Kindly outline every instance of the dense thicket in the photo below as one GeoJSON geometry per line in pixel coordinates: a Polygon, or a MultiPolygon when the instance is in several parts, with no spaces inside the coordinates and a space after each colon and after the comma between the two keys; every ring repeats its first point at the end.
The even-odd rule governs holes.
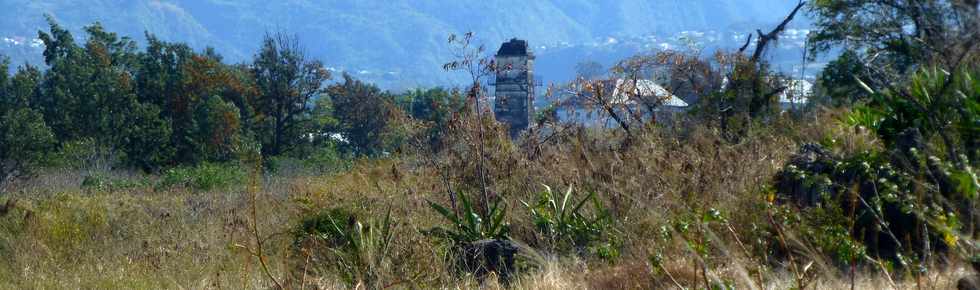
{"type": "Polygon", "coordinates": [[[265,156],[302,155],[323,148],[359,155],[375,155],[392,151],[406,140],[405,133],[396,132],[393,120],[402,115],[444,124],[452,96],[445,90],[418,91],[403,95],[386,92],[345,75],[341,83],[328,87],[331,75],[320,61],[308,57],[296,36],[279,33],[266,35],[252,63],[228,64],[211,48],[199,52],[182,43],[169,43],[147,33],[145,48],[140,49],[134,40],[106,31],[97,23],[85,28],[86,36],[78,38],[49,18],[50,29],[38,33],[45,46],[44,59],[48,69],[43,71],[28,65],[21,66],[11,77],[6,59],[0,65],[0,114],[4,119],[2,129],[11,136],[2,138],[3,179],[24,173],[26,168],[44,161],[44,156],[62,151],[67,146],[79,144],[112,160],[110,165],[154,171],[171,166],[234,160],[239,148],[245,145],[258,145],[265,156]]]}

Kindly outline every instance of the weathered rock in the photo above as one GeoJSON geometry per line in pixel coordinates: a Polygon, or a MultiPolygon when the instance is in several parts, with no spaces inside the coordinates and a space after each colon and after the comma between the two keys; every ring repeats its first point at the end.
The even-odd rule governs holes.
{"type": "Polygon", "coordinates": [[[4,216],[15,208],[17,204],[17,199],[13,198],[9,198],[4,205],[0,205],[0,217],[4,216]]]}
{"type": "MultiPolygon", "coordinates": [[[[890,164],[876,157],[857,155],[846,157],[839,156],[817,144],[804,144],[775,179],[775,188],[781,201],[793,203],[801,208],[824,207],[835,207],[846,213],[850,213],[854,219],[850,235],[867,246],[868,254],[873,256],[898,260],[900,255],[909,251],[923,256],[946,251],[946,247],[938,231],[928,229],[928,225],[905,207],[902,188],[910,188],[911,181],[893,172],[890,164]],[[897,189],[883,188],[889,183],[897,189]],[[882,198],[890,193],[891,198],[882,198]]],[[[909,133],[909,145],[914,147],[916,133],[909,133]]]]}
{"type": "Polygon", "coordinates": [[[481,282],[492,273],[496,274],[502,283],[508,284],[515,270],[515,259],[520,249],[516,243],[508,240],[503,240],[493,239],[491,240],[481,240],[468,244],[463,247],[463,252],[460,258],[460,262],[464,270],[472,274],[481,282]]]}
{"type": "Polygon", "coordinates": [[[957,284],[957,290],[980,290],[980,257],[975,257],[972,262],[972,266],[975,271],[974,275],[968,276],[960,279],[957,284]]]}
{"type": "Polygon", "coordinates": [[[960,279],[957,284],[957,290],[980,290],[980,275],[974,275],[966,277],[960,279]]]}
{"type": "Polygon", "coordinates": [[[833,156],[829,150],[824,149],[821,145],[809,143],[803,145],[797,154],[792,157],[785,170],[779,173],[775,183],[777,191],[786,197],[788,197],[801,206],[811,206],[815,205],[820,201],[822,193],[826,191],[820,184],[816,184],[805,182],[799,178],[801,174],[833,174],[834,166],[839,160],[837,157],[833,156]]]}

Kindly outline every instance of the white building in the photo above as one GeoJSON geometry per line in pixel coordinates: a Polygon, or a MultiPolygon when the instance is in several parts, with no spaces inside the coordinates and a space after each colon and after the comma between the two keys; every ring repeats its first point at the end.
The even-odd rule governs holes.
{"type": "Polygon", "coordinates": [[[779,101],[780,107],[784,110],[803,108],[808,102],[813,90],[813,85],[810,81],[795,79],[791,79],[786,81],[787,88],[779,95],[779,101]]]}
{"type": "MultiPolygon", "coordinates": [[[[617,79],[602,81],[603,88],[607,97],[606,101],[618,111],[622,111],[620,115],[624,118],[633,118],[633,115],[624,110],[628,107],[634,112],[638,112],[648,118],[650,113],[649,107],[653,107],[653,113],[658,120],[668,120],[673,114],[684,111],[690,106],[686,102],[652,80],[639,80],[617,79]]],[[[590,96],[579,95],[564,101],[562,106],[557,111],[558,119],[565,122],[576,122],[591,126],[616,126],[608,117],[608,112],[595,104],[591,103],[590,96]]]]}

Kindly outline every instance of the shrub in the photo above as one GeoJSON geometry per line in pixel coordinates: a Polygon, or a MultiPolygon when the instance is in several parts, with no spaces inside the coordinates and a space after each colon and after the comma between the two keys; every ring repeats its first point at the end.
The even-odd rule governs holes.
{"type": "Polygon", "coordinates": [[[352,159],[348,154],[342,153],[337,141],[328,140],[299,146],[287,155],[277,156],[266,158],[266,169],[280,175],[290,175],[290,173],[298,173],[323,174],[335,172],[348,168],[353,165],[352,159]]]}
{"type": "Polygon", "coordinates": [[[337,246],[342,245],[345,241],[345,230],[350,228],[356,221],[354,214],[344,209],[338,208],[333,209],[324,210],[312,216],[304,218],[301,222],[299,228],[296,232],[296,239],[299,243],[304,239],[310,237],[318,237],[329,246],[337,246]]]}
{"type": "Polygon", "coordinates": [[[463,208],[450,209],[430,201],[428,205],[453,225],[447,228],[441,227],[434,228],[426,233],[448,243],[451,262],[456,271],[472,274],[481,283],[493,274],[505,285],[509,284],[516,273],[522,269],[518,262],[518,255],[521,251],[521,247],[509,238],[510,226],[505,220],[507,214],[506,205],[502,199],[498,198],[494,199],[487,209],[481,210],[475,207],[466,194],[458,194],[463,208]]]}
{"type": "Polygon", "coordinates": [[[267,157],[263,159],[264,163],[264,168],[267,173],[279,176],[313,176],[330,174],[342,171],[352,167],[354,163],[354,159],[350,154],[342,153],[338,148],[336,144],[332,142],[325,142],[322,144],[308,144],[308,146],[299,146],[295,149],[284,155],[267,157]]]}
{"type": "Polygon", "coordinates": [[[95,139],[89,138],[83,138],[73,141],[63,142],[60,147],[50,157],[46,165],[53,167],[60,167],[72,169],[110,169],[113,164],[119,162],[106,146],[98,144],[95,139]]]}
{"type": "Polygon", "coordinates": [[[98,192],[109,192],[121,190],[137,188],[149,185],[149,180],[147,179],[136,180],[127,178],[119,178],[100,173],[96,173],[94,174],[85,176],[81,184],[82,189],[98,192]]]}
{"type": "Polygon", "coordinates": [[[330,142],[315,149],[303,162],[307,167],[312,168],[318,172],[331,172],[351,166],[351,162],[345,155],[341,153],[336,142],[330,142]]]}
{"type": "Polygon", "coordinates": [[[382,219],[369,219],[366,223],[362,223],[355,215],[344,209],[330,209],[303,220],[295,238],[297,245],[308,251],[310,257],[321,263],[325,263],[331,271],[351,287],[366,285],[370,288],[383,288],[386,281],[390,278],[396,278],[386,276],[391,263],[393,242],[395,238],[394,229],[395,224],[392,220],[390,209],[382,219]]]}
{"type": "Polygon", "coordinates": [[[907,265],[909,259],[922,261],[934,251],[955,254],[962,244],[960,237],[976,237],[979,217],[976,209],[978,180],[973,168],[977,159],[977,125],[980,120],[980,108],[977,104],[980,82],[974,78],[975,73],[964,69],[952,73],[931,69],[915,74],[907,85],[871,94],[871,101],[856,106],[841,120],[843,125],[859,131],[870,131],[885,142],[884,148],[866,148],[857,151],[839,150],[834,142],[825,142],[828,147],[812,144],[806,144],[776,178],[776,186],[780,193],[787,195],[814,217],[805,221],[804,225],[823,249],[854,260],[853,255],[842,255],[841,249],[858,247],[841,247],[843,232],[867,246],[869,255],[888,258],[900,265],[907,265]]]}
{"type": "Polygon", "coordinates": [[[946,238],[960,227],[946,217],[956,217],[957,209],[942,205],[941,197],[918,185],[921,180],[891,165],[885,154],[878,152],[864,152],[842,157],[836,156],[816,145],[807,145],[795,159],[780,174],[776,181],[777,189],[792,198],[795,203],[804,207],[807,219],[801,219],[802,230],[813,236],[817,246],[847,265],[858,257],[844,253],[846,249],[856,248],[839,243],[846,241],[841,234],[846,233],[870,248],[866,251],[873,257],[889,258],[901,263],[903,255],[910,257],[923,251],[923,237],[928,237],[933,250],[941,250],[955,247],[957,243],[946,238]],[[913,237],[918,243],[907,243],[913,237]]]}
{"type": "Polygon", "coordinates": [[[42,114],[30,109],[18,109],[5,112],[0,111],[0,190],[9,179],[28,174],[40,162],[41,158],[48,148],[55,140],[50,128],[44,122],[42,114]]]}
{"type": "Polygon", "coordinates": [[[204,163],[194,167],[182,167],[172,168],[164,171],[163,175],[157,186],[158,189],[166,189],[178,186],[200,191],[207,191],[219,189],[223,189],[238,185],[244,184],[245,178],[245,172],[240,166],[229,164],[224,164],[204,163]]]}
{"type": "Polygon", "coordinates": [[[868,106],[881,112],[882,122],[875,132],[892,146],[899,147],[914,145],[920,150],[933,149],[944,158],[957,163],[961,167],[966,164],[978,161],[980,150],[980,105],[980,70],[963,68],[951,73],[937,69],[925,69],[914,75],[907,85],[893,90],[881,92],[873,95],[873,100],[868,106]],[[920,144],[907,144],[909,132],[914,130],[922,135],[920,144]],[[926,144],[936,139],[936,144],[926,144]]]}

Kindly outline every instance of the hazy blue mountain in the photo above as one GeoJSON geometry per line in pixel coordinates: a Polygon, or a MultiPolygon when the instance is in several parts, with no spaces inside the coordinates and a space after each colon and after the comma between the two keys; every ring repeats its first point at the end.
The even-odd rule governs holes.
{"type": "MultiPolygon", "coordinates": [[[[167,40],[187,42],[197,48],[214,47],[230,61],[245,61],[251,58],[265,31],[281,30],[298,34],[311,55],[321,59],[328,65],[390,88],[403,88],[421,85],[444,85],[459,78],[441,71],[441,64],[451,59],[445,41],[448,34],[473,31],[491,51],[501,42],[512,37],[528,39],[538,52],[542,75],[548,80],[560,80],[570,77],[574,64],[583,59],[606,61],[640,51],[679,45],[681,35],[694,35],[713,46],[730,47],[739,42],[737,34],[768,27],[781,20],[796,1],[777,0],[512,0],[206,0],[0,0],[0,52],[11,56],[18,62],[40,60],[40,48],[34,40],[38,30],[46,28],[43,15],[48,14],[79,35],[83,26],[98,20],[110,30],[142,41],[145,30],[167,40]]],[[[806,27],[805,18],[793,27],[806,27]]],[[[797,49],[784,42],[785,49],[797,49]]]]}

